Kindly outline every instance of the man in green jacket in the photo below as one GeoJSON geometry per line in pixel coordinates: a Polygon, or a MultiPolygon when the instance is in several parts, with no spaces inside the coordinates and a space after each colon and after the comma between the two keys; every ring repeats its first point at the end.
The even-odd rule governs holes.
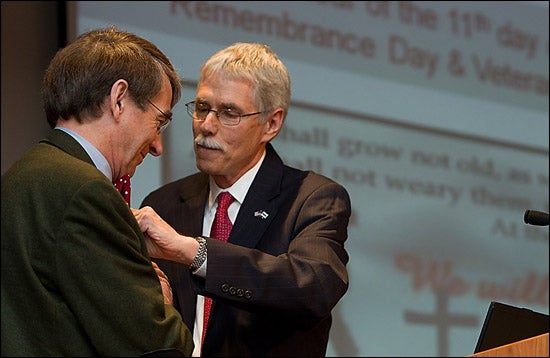
{"type": "Polygon", "coordinates": [[[111,27],[85,33],[55,55],[45,74],[43,84],[44,110],[52,130],[48,137],[33,147],[2,176],[1,183],[1,356],[131,356],[168,354],[190,356],[193,349],[192,335],[171,303],[171,293],[166,277],[151,261],[142,233],[128,205],[112,183],[131,176],[148,153],[157,156],[162,153],[161,132],[171,120],[171,110],[181,96],[181,80],[169,60],[154,44],[133,34],[111,27]]]}

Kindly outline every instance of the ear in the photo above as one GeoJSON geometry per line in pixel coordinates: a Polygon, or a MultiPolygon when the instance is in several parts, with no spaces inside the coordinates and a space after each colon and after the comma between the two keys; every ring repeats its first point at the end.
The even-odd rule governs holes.
{"type": "Polygon", "coordinates": [[[284,122],[285,112],[283,108],[277,108],[269,114],[268,118],[264,124],[265,130],[263,137],[263,142],[268,142],[275,138],[278,134],[282,128],[284,122]]]}
{"type": "Polygon", "coordinates": [[[123,111],[123,99],[128,99],[128,85],[127,81],[123,79],[119,79],[112,85],[110,95],[110,100],[109,102],[111,111],[114,117],[118,120],[123,111]]]}

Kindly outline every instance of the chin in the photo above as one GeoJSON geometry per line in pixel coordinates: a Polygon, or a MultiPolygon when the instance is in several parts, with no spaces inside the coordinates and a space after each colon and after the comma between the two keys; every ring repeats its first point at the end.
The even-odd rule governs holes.
{"type": "Polygon", "coordinates": [[[215,173],[215,167],[216,166],[212,165],[212,162],[207,160],[202,160],[197,158],[196,163],[197,168],[202,172],[210,175],[215,173]]]}

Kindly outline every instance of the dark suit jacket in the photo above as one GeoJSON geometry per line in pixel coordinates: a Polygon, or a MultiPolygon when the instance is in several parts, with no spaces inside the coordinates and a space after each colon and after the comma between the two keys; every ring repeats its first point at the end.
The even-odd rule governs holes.
{"type": "MultiPolygon", "coordinates": [[[[175,303],[188,326],[193,328],[197,293],[215,298],[203,349],[204,356],[325,356],[331,324],[331,311],[349,287],[346,266],[349,257],[344,248],[351,209],[350,198],[342,186],[323,176],[307,171],[302,171],[285,166],[269,143],[266,157],[243,202],[227,244],[214,239],[207,239],[208,255],[206,281],[192,274],[185,265],[159,260],[159,264],[171,280],[175,303]]],[[[166,185],[148,195],[142,204],[151,206],[180,233],[192,236],[202,236],[203,213],[209,190],[208,175],[198,173],[166,185]]]]}
{"type": "Polygon", "coordinates": [[[70,135],[54,129],[47,139],[34,146],[1,177],[1,244],[2,248],[1,305],[1,326],[2,356],[134,356],[165,348],[176,348],[190,356],[193,347],[190,332],[183,323],[179,314],[172,306],[164,305],[160,283],[151,263],[142,234],[136,221],[122,197],[107,178],[97,169],[85,151],[70,135]]]}

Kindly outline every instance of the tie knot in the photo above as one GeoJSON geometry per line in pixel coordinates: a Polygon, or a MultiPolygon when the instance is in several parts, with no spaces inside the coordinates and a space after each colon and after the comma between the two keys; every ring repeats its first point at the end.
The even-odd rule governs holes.
{"type": "Polygon", "coordinates": [[[218,203],[218,209],[216,210],[222,211],[226,211],[230,204],[233,202],[234,198],[229,192],[223,192],[218,195],[217,199],[218,203]]]}
{"type": "Polygon", "coordinates": [[[130,192],[131,190],[130,177],[128,174],[124,175],[120,178],[114,181],[113,183],[115,187],[121,194],[126,202],[130,205],[130,192]]]}

